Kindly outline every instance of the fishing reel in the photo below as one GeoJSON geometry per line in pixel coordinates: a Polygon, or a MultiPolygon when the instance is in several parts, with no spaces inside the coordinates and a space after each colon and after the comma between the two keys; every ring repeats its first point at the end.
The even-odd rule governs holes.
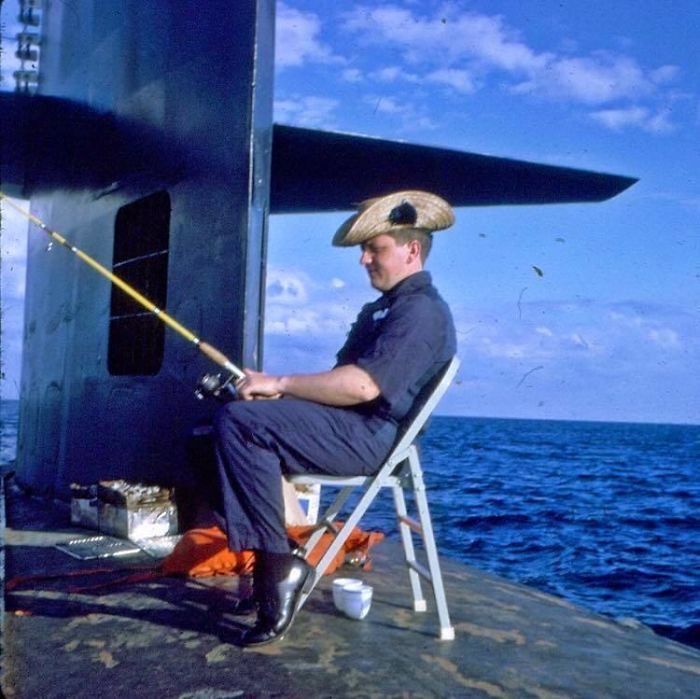
{"type": "Polygon", "coordinates": [[[234,399],[236,396],[236,390],[233,384],[233,374],[229,374],[225,376],[221,373],[205,373],[199,380],[194,392],[197,399],[202,400],[206,398],[214,398],[224,402],[234,399]]]}

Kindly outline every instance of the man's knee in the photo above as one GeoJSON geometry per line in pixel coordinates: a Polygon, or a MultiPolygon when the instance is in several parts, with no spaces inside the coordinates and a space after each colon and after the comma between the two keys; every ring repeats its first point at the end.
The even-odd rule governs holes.
{"type": "Polygon", "coordinates": [[[232,401],[223,406],[215,413],[213,423],[215,439],[227,441],[233,440],[245,443],[259,443],[266,432],[264,416],[258,414],[255,401],[232,401]]]}
{"type": "Polygon", "coordinates": [[[232,430],[238,431],[239,427],[242,423],[241,416],[242,412],[240,408],[242,403],[232,401],[219,408],[215,414],[213,420],[214,436],[218,439],[232,430]]]}

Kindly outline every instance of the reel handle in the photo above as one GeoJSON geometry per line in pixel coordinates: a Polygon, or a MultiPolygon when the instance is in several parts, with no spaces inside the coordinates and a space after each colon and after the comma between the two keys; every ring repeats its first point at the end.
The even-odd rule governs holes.
{"type": "Polygon", "coordinates": [[[197,399],[201,400],[212,397],[223,402],[227,402],[236,398],[236,390],[232,382],[234,377],[232,373],[225,377],[220,373],[205,373],[199,380],[194,392],[197,399]]]}

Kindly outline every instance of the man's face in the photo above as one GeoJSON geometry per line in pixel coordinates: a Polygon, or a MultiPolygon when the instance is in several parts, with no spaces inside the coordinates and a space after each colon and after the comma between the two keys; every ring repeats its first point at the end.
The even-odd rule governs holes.
{"type": "Polygon", "coordinates": [[[422,268],[419,255],[420,249],[415,241],[404,244],[398,244],[390,235],[380,234],[362,244],[360,262],[368,272],[371,285],[379,291],[387,291],[408,276],[422,268]]]}

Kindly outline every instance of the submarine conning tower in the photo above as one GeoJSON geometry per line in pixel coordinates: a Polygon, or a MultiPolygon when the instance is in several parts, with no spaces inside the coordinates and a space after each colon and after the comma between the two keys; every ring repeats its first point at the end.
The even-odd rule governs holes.
{"type": "MultiPolygon", "coordinates": [[[[365,198],[397,189],[429,189],[442,195],[455,206],[603,201],[634,183],[630,178],[352,135],[273,125],[274,0],[190,2],[186,0],[35,1],[40,60],[31,92],[0,93],[2,190],[29,199],[33,213],[241,366],[261,367],[267,219],[270,213],[346,210],[365,198]]],[[[201,373],[211,369],[199,351],[62,249],[47,250],[47,239],[37,230],[29,234],[17,481],[39,494],[68,498],[70,484],[117,478],[173,483],[187,482],[187,443],[194,426],[210,418],[217,404],[193,398],[193,389],[201,373]]]]}

